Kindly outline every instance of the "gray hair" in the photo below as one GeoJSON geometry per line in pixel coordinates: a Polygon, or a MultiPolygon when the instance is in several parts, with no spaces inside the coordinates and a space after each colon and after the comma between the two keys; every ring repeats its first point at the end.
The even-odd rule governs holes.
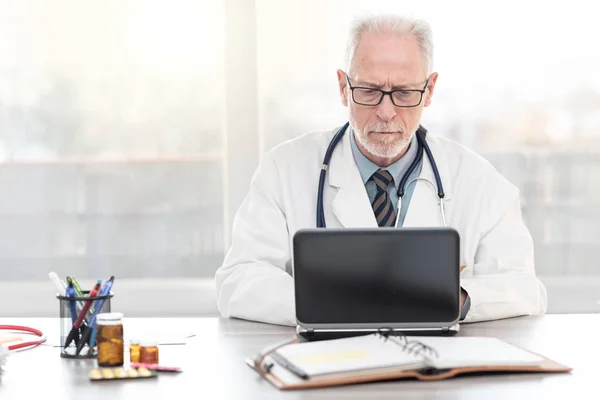
{"type": "Polygon", "coordinates": [[[369,16],[360,18],[353,23],[346,53],[346,61],[347,71],[349,71],[354,55],[362,36],[365,32],[380,33],[391,33],[399,36],[407,34],[413,35],[417,40],[425,62],[426,72],[430,74],[433,62],[433,42],[431,29],[429,24],[423,20],[400,16],[392,15],[380,15],[378,16],[369,16]]]}

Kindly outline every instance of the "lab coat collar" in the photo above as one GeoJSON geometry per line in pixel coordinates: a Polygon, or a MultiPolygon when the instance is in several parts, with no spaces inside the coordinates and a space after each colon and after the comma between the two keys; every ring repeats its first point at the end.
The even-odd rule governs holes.
{"type": "MultiPolygon", "coordinates": [[[[353,157],[350,140],[351,129],[348,128],[341,142],[334,151],[328,169],[329,185],[338,189],[332,202],[333,212],[343,226],[351,228],[378,227],[377,223],[359,170],[353,157]]],[[[425,153],[419,180],[412,183],[415,187],[403,226],[442,226],[439,208],[439,202],[433,169],[425,153]],[[425,179],[433,184],[423,181],[425,179]]],[[[438,168],[444,188],[445,200],[449,200],[452,195],[452,189],[447,158],[440,142],[436,137],[428,134],[427,140],[438,168]]]]}
{"type": "Polygon", "coordinates": [[[358,167],[353,157],[350,140],[350,136],[352,132],[349,126],[342,140],[334,150],[331,161],[329,165],[329,185],[338,189],[332,203],[333,212],[343,226],[348,228],[373,227],[378,226],[358,167]]]}

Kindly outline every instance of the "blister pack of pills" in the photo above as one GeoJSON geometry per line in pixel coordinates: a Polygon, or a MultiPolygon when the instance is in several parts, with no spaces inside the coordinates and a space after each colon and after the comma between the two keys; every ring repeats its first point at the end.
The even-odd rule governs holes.
{"type": "Polygon", "coordinates": [[[128,379],[136,379],[155,378],[157,377],[157,373],[146,368],[130,368],[126,369],[121,367],[117,367],[113,368],[100,368],[92,369],[89,374],[90,380],[95,381],[119,380],[128,379]]]}

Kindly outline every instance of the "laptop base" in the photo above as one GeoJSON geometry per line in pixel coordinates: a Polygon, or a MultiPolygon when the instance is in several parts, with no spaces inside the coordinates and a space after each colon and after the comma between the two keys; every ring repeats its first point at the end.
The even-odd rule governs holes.
{"type": "MultiPolygon", "coordinates": [[[[351,337],[362,336],[377,333],[377,331],[369,331],[359,330],[355,331],[351,330],[325,330],[321,331],[317,330],[309,330],[311,331],[297,329],[298,342],[307,342],[327,340],[337,339],[351,337]]],[[[460,331],[460,325],[457,324],[449,328],[433,329],[409,329],[405,330],[399,329],[394,330],[394,332],[401,333],[407,336],[454,336],[460,331]]]]}

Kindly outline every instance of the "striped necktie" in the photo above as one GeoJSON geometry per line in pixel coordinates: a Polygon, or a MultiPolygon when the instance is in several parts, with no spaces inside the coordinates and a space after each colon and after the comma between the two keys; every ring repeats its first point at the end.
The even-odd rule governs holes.
{"type": "Polygon", "coordinates": [[[387,170],[378,169],[370,178],[375,182],[377,188],[377,192],[374,200],[372,206],[379,227],[393,227],[395,223],[396,215],[388,190],[389,185],[393,182],[393,178],[387,170]]]}

